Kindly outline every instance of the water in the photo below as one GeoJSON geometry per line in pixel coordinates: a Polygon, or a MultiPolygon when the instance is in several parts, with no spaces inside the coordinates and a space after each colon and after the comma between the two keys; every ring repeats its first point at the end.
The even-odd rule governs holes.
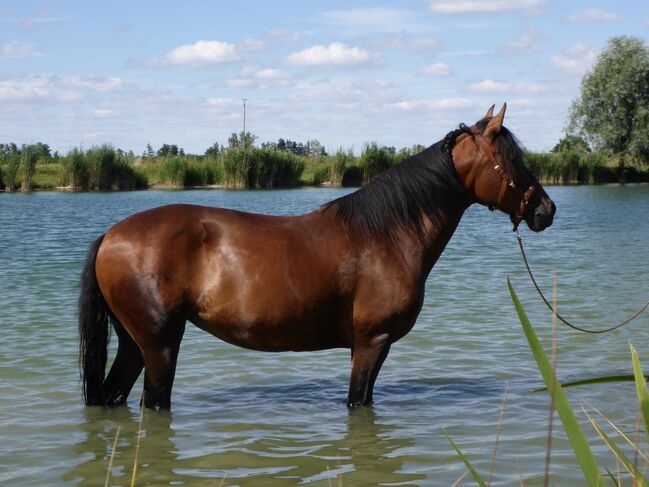
{"type": "MultiPolygon", "coordinates": [[[[413,331],[394,345],[377,381],[374,406],[349,413],[344,405],[350,367],[348,351],[266,354],[232,347],[189,325],[181,349],[170,412],[144,412],[137,485],[336,485],[340,476],[344,485],[450,485],[466,471],[441,431],[447,430],[484,475],[488,475],[501,404],[507,388],[508,396],[494,475],[494,485],[515,485],[521,478],[539,484],[543,475],[548,413],[548,395],[531,392],[541,381],[509,297],[505,281],[509,275],[539,334],[549,349],[551,333],[550,317],[531,288],[506,216],[475,206],[468,211],[429,280],[424,308],[413,331]]],[[[185,202],[280,214],[303,213],[347,192],[339,188],[262,191],[161,191],[71,194],[60,193],[0,194],[0,483],[11,485],[103,485],[115,435],[119,432],[111,479],[112,485],[130,485],[138,429],[141,380],[136,384],[127,408],[107,410],[82,406],[77,371],[76,305],[79,273],[88,244],[108,227],[133,212],[173,202],[185,202]]],[[[553,269],[559,282],[560,310],[578,322],[607,324],[621,319],[649,298],[649,186],[552,187],[547,190],[559,207],[555,224],[542,234],[523,231],[529,256],[543,287],[550,289],[553,269]]],[[[628,343],[633,342],[649,370],[649,318],[645,316],[620,331],[601,336],[583,335],[560,327],[557,342],[559,375],[565,380],[631,371],[628,343]]],[[[636,428],[636,399],[631,382],[569,389],[569,397],[575,406],[597,407],[632,436],[636,428]]],[[[583,485],[567,439],[557,431],[553,444],[552,479],[553,485],[583,485]]],[[[615,470],[615,461],[580,412],[580,418],[601,464],[615,470]]]]}

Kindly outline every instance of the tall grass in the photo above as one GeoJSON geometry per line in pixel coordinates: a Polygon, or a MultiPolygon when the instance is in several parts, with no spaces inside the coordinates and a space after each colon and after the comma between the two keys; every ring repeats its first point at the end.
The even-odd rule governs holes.
{"type": "Polygon", "coordinates": [[[84,152],[80,149],[72,149],[62,161],[62,172],[61,181],[63,185],[68,186],[72,189],[80,189],[84,190],[91,189],[105,190],[114,189],[128,189],[143,188],[147,186],[147,179],[136,170],[126,156],[109,145],[97,146],[84,152]]]}
{"type": "MultiPolygon", "coordinates": [[[[615,182],[620,179],[618,172],[614,167],[609,166],[606,157],[600,153],[579,152],[575,150],[566,150],[561,152],[551,153],[538,153],[526,151],[524,155],[524,163],[529,170],[536,174],[540,181],[545,184],[597,184],[615,182]]],[[[639,171],[636,180],[648,179],[646,173],[643,177],[639,171]]],[[[626,171],[631,173],[633,177],[633,171],[626,171]]]]}
{"type": "Polygon", "coordinates": [[[298,185],[305,165],[303,158],[285,151],[273,149],[261,149],[255,148],[249,149],[231,148],[224,152],[221,157],[223,168],[225,184],[230,187],[267,188],[291,186],[298,185]]]}
{"type": "Polygon", "coordinates": [[[394,163],[394,159],[385,147],[379,147],[376,142],[373,142],[365,145],[360,158],[360,166],[363,170],[363,182],[366,183],[370,181],[377,175],[389,169],[394,163]]]}
{"type": "Polygon", "coordinates": [[[17,177],[20,164],[20,155],[10,155],[5,158],[6,162],[3,179],[5,186],[5,191],[9,192],[13,191],[16,184],[17,177]]]}
{"type": "Polygon", "coordinates": [[[351,150],[346,151],[341,148],[340,147],[334,155],[330,170],[330,181],[332,185],[342,185],[342,181],[346,170],[353,165],[354,157],[351,150]]]}
{"type": "MultiPolygon", "coordinates": [[[[600,468],[571,405],[563,389],[555,374],[553,365],[547,356],[509,280],[508,285],[512,301],[539,370],[552,400],[552,405],[558,414],[573,450],[574,456],[583,473],[585,484],[591,487],[605,486],[605,474],[600,468]]],[[[582,408],[586,417],[618,462],[626,469],[632,480],[632,486],[649,485],[643,471],[638,465],[638,457],[649,463],[649,458],[641,451],[638,439],[634,442],[597,409],[591,408],[594,413],[598,414],[633,451],[636,457],[633,461],[605,431],[586,409],[582,408]]],[[[630,344],[631,359],[640,412],[644,425],[645,432],[649,439],[649,394],[644,374],[635,348],[630,344]]],[[[443,431],[451,445],[479,485],[489,485],[446,431],[443,431]]],[[[621,487],[622,483],[620,476],[616,478],[607,469],[607,473],[616,487],[621,487]]]]}
{"type": "Polygon", "coordinates": [[[27,146],[22,149],[20,164],[20,171],[22,178],[21,191],[30,191],[32,188],[32,181],[34,176],[39,155],[34,146],[27,146]]]}

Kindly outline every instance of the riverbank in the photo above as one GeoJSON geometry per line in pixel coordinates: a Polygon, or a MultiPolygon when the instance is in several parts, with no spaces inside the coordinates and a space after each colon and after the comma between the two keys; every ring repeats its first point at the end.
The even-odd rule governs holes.
{"type": "MultiPolygon", "coordinates": [[[[244,151],[240,149],[228,149],[215,156],[181,155],[154,157],[135,157],[106,145],[87,150],[74,149],[65,156],[42,158],[32,167],[24,167],[20,154],[0,160],[0,190],[52,190],[69,191],[177,188],[266,188],[308,186],[356,187],[362,185],[421,148],[395,152],[375,144],[368,144],[359,157],[348,151],[339,150],[335,155],[314,157],[300,156],[276,149],[254,148],[244,151]]],[[[596,153],[581,153],[571,151],[555,153],[524,152],[524,163],[536,175],[542,184],[556,185],[649,182],[649,163],[642,161],[630,161],[620,167],[619,160],[596,153]]]]}

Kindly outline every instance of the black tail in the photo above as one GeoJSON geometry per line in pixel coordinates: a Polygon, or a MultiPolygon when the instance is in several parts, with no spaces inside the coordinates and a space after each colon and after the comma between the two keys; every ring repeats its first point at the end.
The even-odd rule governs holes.
{"type": "Polygon", "coordinates": [[[81,379],[83,384],[82,392],[86,406],[103,404],[103,393],[102,386],[104,381],[108,342],[110,337],[108,308],[98,284],[95,269],[95,263],[98,251],[105,235],[103,235],[90,245],[81,275],[81,287],[78,305],[79,315],[79,334],[80,338],[79,359],[81,379]]]}

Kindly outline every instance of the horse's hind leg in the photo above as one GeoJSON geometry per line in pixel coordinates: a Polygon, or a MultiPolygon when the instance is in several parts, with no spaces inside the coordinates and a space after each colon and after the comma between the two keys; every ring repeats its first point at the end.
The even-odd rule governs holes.
{"type": "Polygon", "coordinates": [[[117,353],[108,375],[103,385],[105,401],[104,404],[109,407],[122,405],[125,404],[129,394],[134,384],[141,372],[144,364],[141,352],[138,346],[121,324],[115,319],[113,319],[113,324],[118,340],[118,348],[117,353]]]}
{"type": "Polygon", "coordinates": [[[390,346],[388,335],[381,335],[368,340],[355,343],[352,354],[352,368],[347,405],[351,408],[372,403],[373,387],[381,367],[389,352],[390,346]]]}
{"type": "Polygon", "coordinates": [[[178,354],[185,327],[185,318],[174,318],[168,320],[160,329],[156,336],[142,348],[142,352],[145,366],[144,393],[143,399],[145,407],[156,409],[166,409],[170,408],[171,393],[175,375],[178,354]]]}

